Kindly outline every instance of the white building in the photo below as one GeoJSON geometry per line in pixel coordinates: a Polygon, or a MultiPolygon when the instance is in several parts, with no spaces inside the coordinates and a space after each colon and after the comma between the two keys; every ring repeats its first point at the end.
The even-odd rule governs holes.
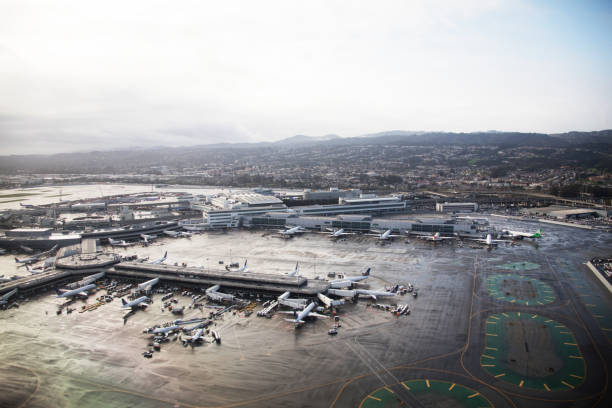
{"type": "Polygon", "coordinates": [[[436,211],[446,213],[457,213],[474,212],[478,211],[478,203],[458,203],[460,202],[454,203],[445,202],[443,203],[436,203],[436,211]]]}

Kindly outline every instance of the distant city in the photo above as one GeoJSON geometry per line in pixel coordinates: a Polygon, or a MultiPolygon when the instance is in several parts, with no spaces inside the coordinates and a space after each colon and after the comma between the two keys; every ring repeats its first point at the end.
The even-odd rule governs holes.
{"type": "Polygon", "coordinates": [[[467,134],[447,133],[388,132],[356,138],[298,136],[275,143],[223,144],[178,148],[155,147],[131,150],[72,153],[44,156],[5,156],[0,159],[0,185],[5,188],[33,185],[93,182],[110,182],[156,184],[185,184],[215,186],[248,187],[266,186],[287,189],[354,188],[377,193],[428,191],[464,194],[468,192],[519,192],[552,195],[610,205],[612,198],[612,129],[598,132],[573,132],[557,135],[492,132],[467,134]]]}

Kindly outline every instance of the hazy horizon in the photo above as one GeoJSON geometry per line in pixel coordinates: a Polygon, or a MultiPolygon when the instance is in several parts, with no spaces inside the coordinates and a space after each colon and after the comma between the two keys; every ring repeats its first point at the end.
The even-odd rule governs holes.
{"type": "Polygon", "coordinates": [[[0,155],[70,152],[156,146],[186,146],[231,142],[275,141],[296,135],[353,137],[392,129],[453,132],[476,132],[488,129],[549,134],[612,128],[612,2],[529,1],[399,2],[239,2],[235,3],[150,1],[87,3],[72,0],[44,2],[9,0],[0,3],[0,104],[0,155]]]}

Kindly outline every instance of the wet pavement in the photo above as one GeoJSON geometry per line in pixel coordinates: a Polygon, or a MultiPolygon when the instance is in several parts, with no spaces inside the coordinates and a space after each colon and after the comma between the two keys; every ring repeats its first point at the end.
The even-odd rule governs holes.
{"type": "MultiPolygon", "coordinates": [[[[153,295],[154,303],[145,311],[138,311],[124,323],[118,299],[88,312],[78,313],[83,301],[75,302],[75,313],[56,315],[58,300],[50,292],[39,295],[17,308],[0,312],[0,406],[47,407],[146,407],[281,406],[330,407],[359,406],[368,395],[385,386],[409,406],[424,406],[430,399],[419,393],[404,392],[400,383],[412,380],[448,382],[479,393],[494,407],[506,407],[607,406],[612,402],[606,394],[612,345],[606,334],[607,320],[595,316],[611,315],[611,297],[582,263],[594,256],[610,256],[612,234],[544,224],[544,236],[536,245],[526,241],[516,246],[503,245],[491,251],[402,239],[382,246],[373,237],[355,236],[334,242],[320,234],[308,234],[292,239],[279,239],[264,231],[238,231],[197,235],[190,238],[164,238],[147,247],[113,248],[114,252],[159,258],[168,250],[167,264],[184,263],[190,266],[220,266],[217,261],[247,263],[252,273],[288,273],[298,261],[302,276],[325,278],[329,272],[357,275],[372,266],[372,276],[365,287],[376,289],[412,282],[418,289],[419,297],[399,296],[396,302],[410,305],[411,315],[396,317],[387,312],[369,307],[369,299],[346,305],[340,312],[342,326],[336,336],[326,334],[334,322],[325,319],[311,322],[297,330],[278,313],[270,319],[227,313],[212,327],[223,337],[220,345],[209,343],[194,347],[185,347],[178,341],[163,344],[150,360],[142,357],[150,340],[142,329],[177,318],[161,308],[161,295],[153,295]],[[488,316],[496,314],[522,311],[548,317],[570,329],[586,363],[586,377],[576,389],[546,391],[527,389],[491,376],[481,365],[488,316]],[[505,273],[540,280],[552,288],[555,300],[544,305],[516,304],[490,296],[486,278],[505,273]],[[527,270],[498,268],[502,265],[528,262],[532,265],[527,270]]],[[[2,256],[0,264],[8,277],[16,267],[11,256],[2,256]]],[[[184,318],[207,316],[211,309],[187,309],[184,318]]],[[[511,222],[516,230],[535,230],[538,226],[532,223],[511,222]]],[[[179,305],[189,305],[190,298],[178,295],[179,305]]],[[[529,336],[530,341],[538,341],[537,333],[529,336]]],[[[539,364],[537,355],[529,363],[539,364]]],[[[453,399],[451,406],[462,406],[453,399]]]]}

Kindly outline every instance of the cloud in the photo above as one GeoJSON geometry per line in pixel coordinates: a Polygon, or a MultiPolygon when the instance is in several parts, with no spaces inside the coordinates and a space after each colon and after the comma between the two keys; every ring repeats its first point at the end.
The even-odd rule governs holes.
{"type": "Polygon", "coordinates": [[[107,1],[103,2],[5,0],[0,5],[0,116],[0,133],[4,152],[50,152],[125,146],[275,140],[297,134],[352,136],[391,128],[460,131],[483,129],[554,131],[612,127],[610,63],[610,31],[596,15],[585,12],[589,22],[575,22],[567,12],[525,2],[471,1],[387,1],[375,2],[311,1],[212,2],[194,1],[107,1]]]}

